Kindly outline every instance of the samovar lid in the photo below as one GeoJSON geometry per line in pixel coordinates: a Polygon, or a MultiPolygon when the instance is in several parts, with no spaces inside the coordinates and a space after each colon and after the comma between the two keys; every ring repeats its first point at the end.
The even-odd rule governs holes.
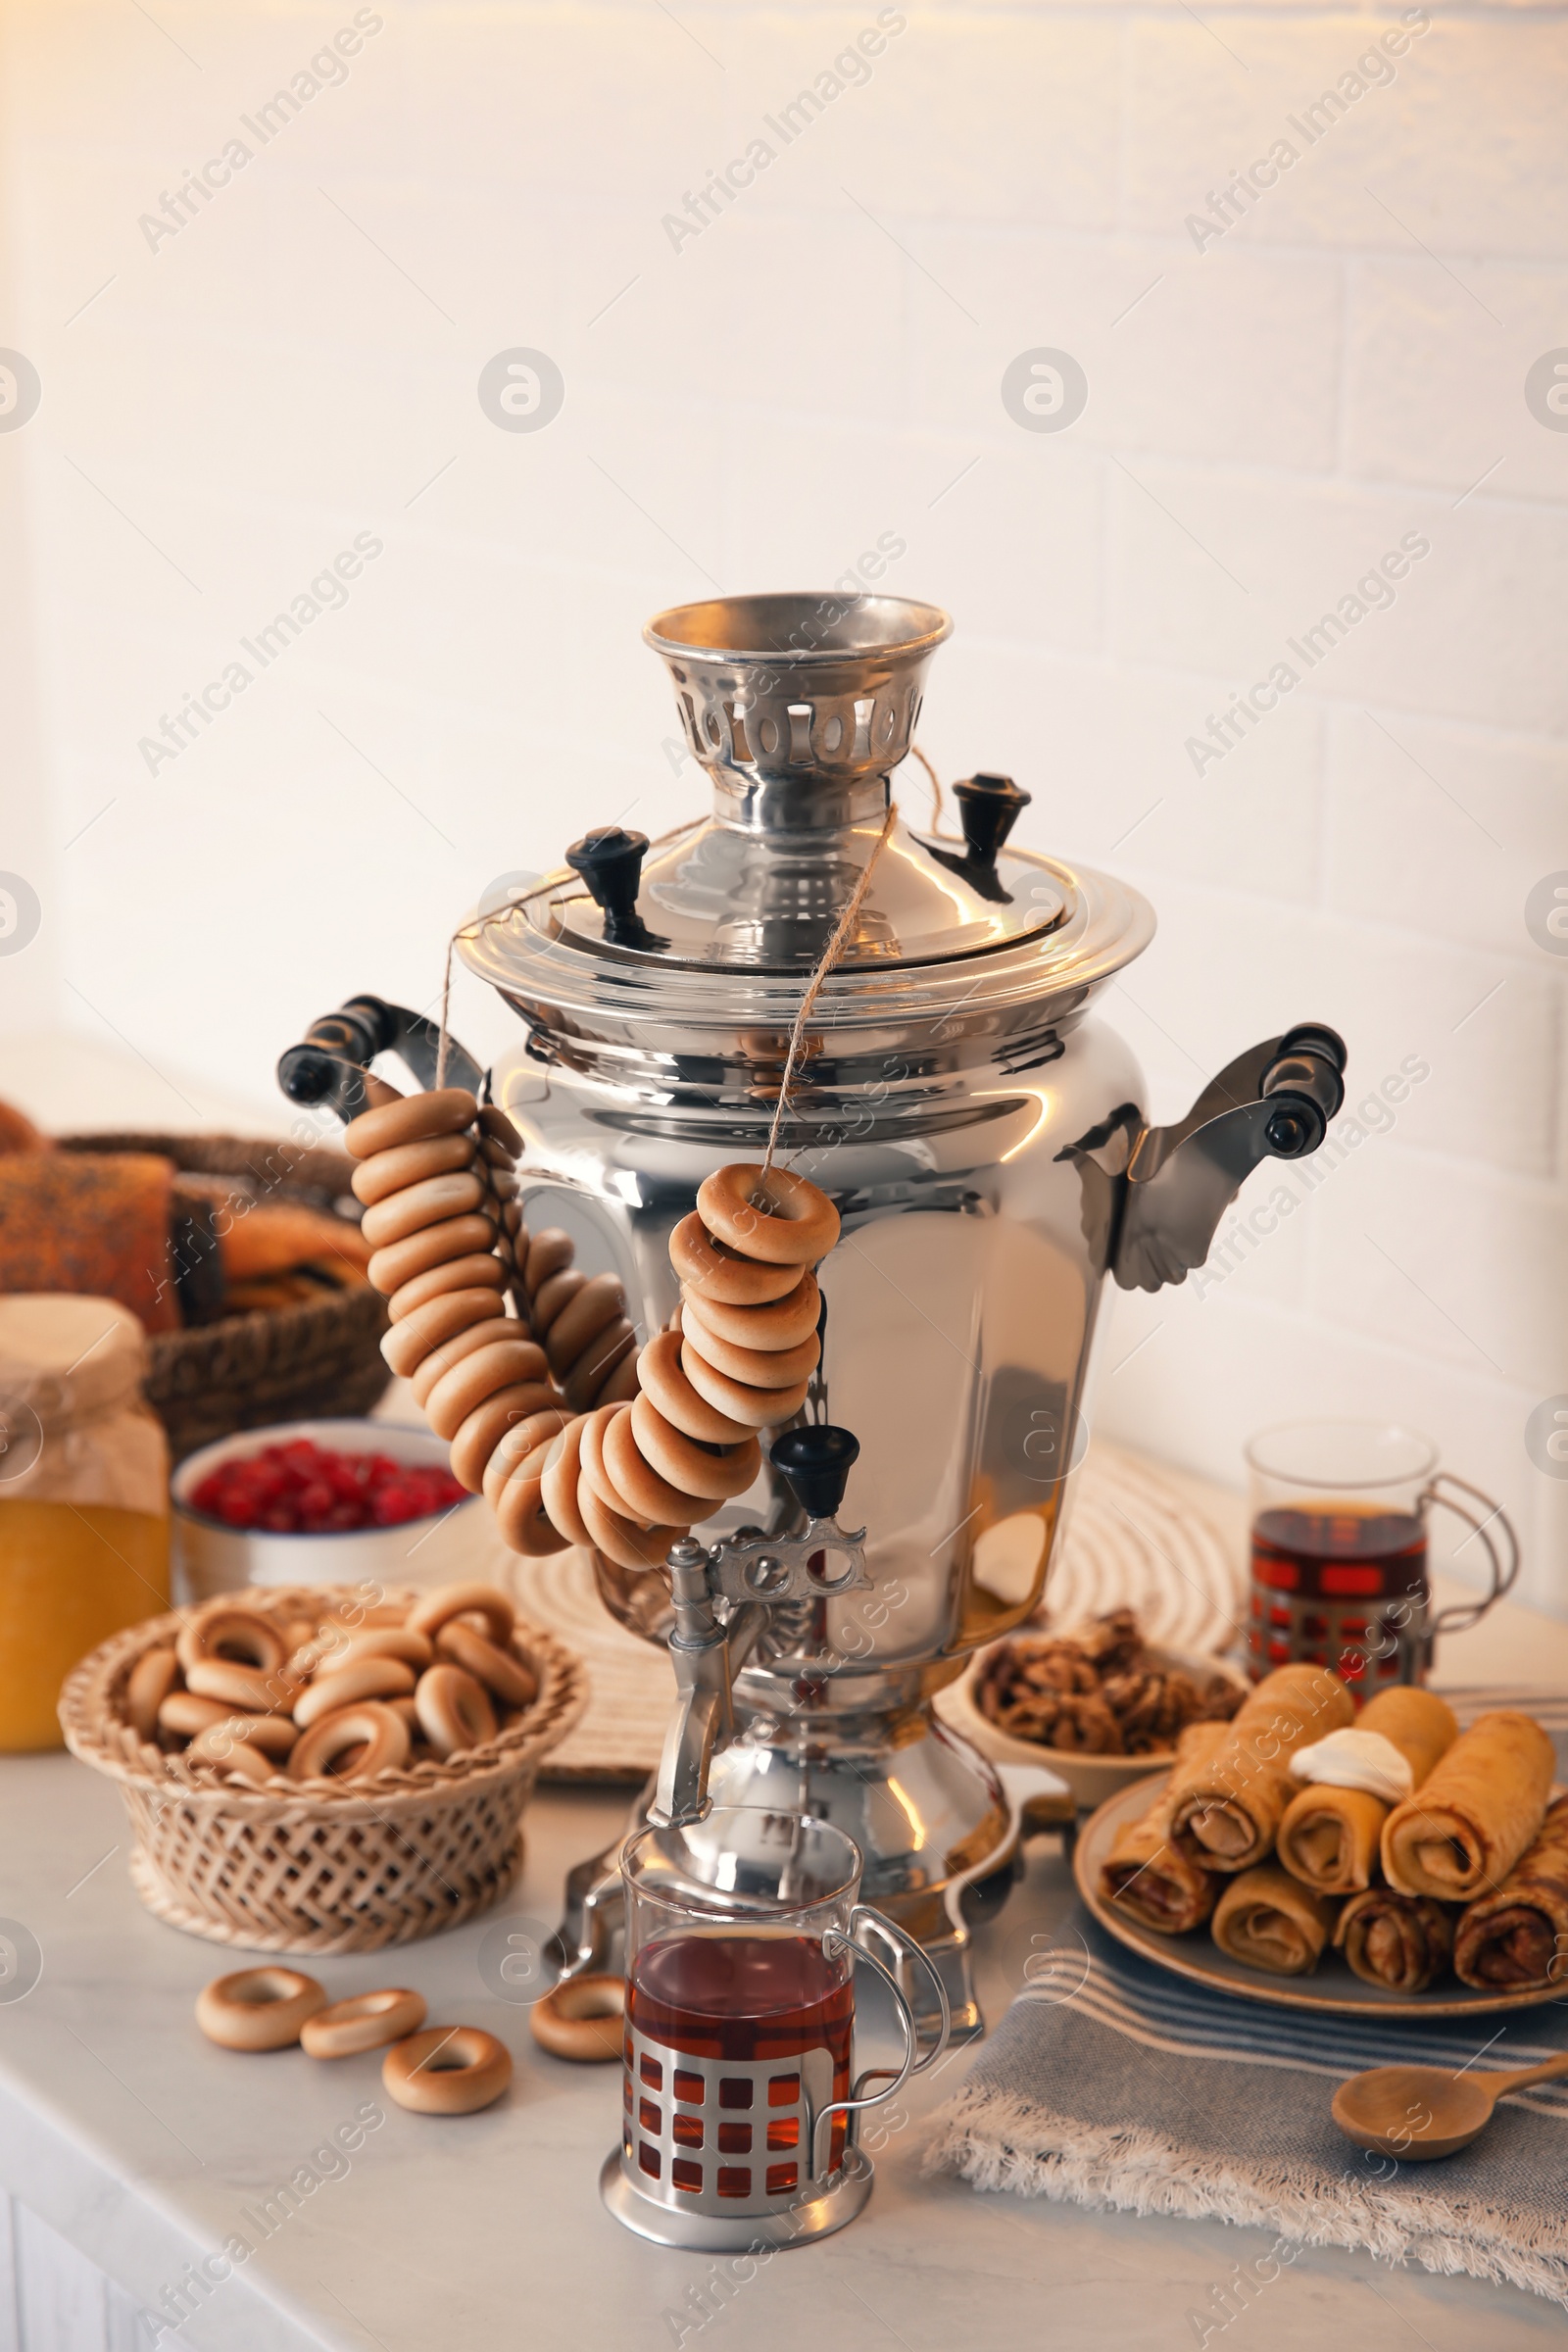
{"type": "MultiPolygon", "coordinates": [[[[817,964],[868,863],[875,865],[837,963],[834,995],[912,970],[998,957],[1008,966],[1035,961],[1042,948],[1091,945],[1099,976],[1110,908],[1086,904],[1081,878],[1058,862],[1011,846],[1006,836],[1029,796],[1004,775],[974,775],[954,787],[963,833],[927,831],[888,814],[891,775],[911,751],[930,656],[953,629],[948,615],[935,606],[883,595],[798,594],[717,598],[659,613],[643,633],[668,668],[687,747],[713,783],[712,810],[652,843],[613,824],[589,833],[568,852],[568,863],[462,943],[466,961],[509,995],[551,996],[569,974],[626,983],[650,1010],[665,981],[687,1004],[691,982],[723,973],[795,985],[817,964]]],[[[1151,926],[1111,885],[1130,921],[1112,920],[1120,963],[1146,944],[1151,926]]]]}

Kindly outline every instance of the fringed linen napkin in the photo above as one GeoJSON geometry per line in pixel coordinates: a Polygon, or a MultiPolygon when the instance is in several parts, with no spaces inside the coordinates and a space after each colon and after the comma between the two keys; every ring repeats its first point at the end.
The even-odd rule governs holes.
{"type": "Polygon", "coordinates": [[[1154,1968],[1113,1942],[1078,1910],[980,2056],[958,2096],[939,2113],[925,2169],[957,2174],[980,2187],[1134,2212],[1226,2220],[1272,2229],[1278,2240],[1363,2248],[1382,2258],[1516,2285],[1568,2306],[1568,2229],[1563,2220],[1564,2164],[1568,2161],[1568,2079],[1506,2098],[1480,2140],[1451,2158],[1421,2164],[1360,2152],[1338,2132],[1328,2110],[1337,2082],[1380,2063],[1413,2062],[1496,2072],[1537,2063],[1568,2045],[1568,2000],[1462,2021],[1383,2021],[1299,2012],[1211,1993],[1154,1968]]]}

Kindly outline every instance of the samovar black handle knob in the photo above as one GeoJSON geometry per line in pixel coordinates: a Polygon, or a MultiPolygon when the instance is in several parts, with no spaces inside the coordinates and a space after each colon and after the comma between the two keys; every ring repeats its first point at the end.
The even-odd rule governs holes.
{"type": "MultiPolygon", "coordinates": [[[[276,1074],[281,1090],[291,1101],[304,1105],[325,1104],[347,1123],[369,1107],[363,1075],[381,1053],[397,1052],[422,1088],[434,1087],[439,1059],[439,1030],[426,1016],[367,994],[350,999],[342,1007],[311,1024],[302,1043],[289,1048],[278,1060],[276,1074]]],[[[446,1084],[478,1092],[485,1074],[470,1054],[448,1036],[446,1084]]]]}
{"type": "Polygon", "coordinates": [[[769,1450],[771,1463],[785,1479],[802,1510],[812,1520],[834,1519],[843,1498],[848,1477],[860,1451],[858,1441],[847,1430],[831,1425],[809,1425],[791,1430],[775,1440],[769,1450]]]}
{"type": "Polygon", "coordinates": [[[1286,1033],[1279,1041],[1278,1052],[1280,1055],[1310,1054],[1329,1061],[1342,1075],[1348,1063],[1348,1050],[1344,1040],[1337,1031],[1325,1024],[1308,1022],[1298,1025],[1286,1033]]]}
{"type": "Polygon", "coordinates": [[[1020,811],[1030,804],[1031,796],[1004,774],[980,773],[956,783],[952,789],[959,805],[960,818],[970,860],[981,867],[992,867],[1020,811]]]}
{"type": "Polygon", "coordinates": [[[612,944],[635,947],[646,944],[649,936],[636,910],[642,862],[649,846],[647,835],[613,826],[591,830],[565,852],[565,862],[578,873],[605,915],[605,936],[612,944]]]}

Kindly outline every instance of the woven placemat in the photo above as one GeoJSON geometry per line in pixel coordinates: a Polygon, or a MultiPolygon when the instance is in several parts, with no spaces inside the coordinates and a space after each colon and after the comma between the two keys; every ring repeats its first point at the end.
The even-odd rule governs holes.
{"type": "Polygon", "coordinates": [[[1060,1546],[1048,1575],[1046,1597],[1051,1625],[1067,1630],[1123,1604],[1137,1610],[1147,1642],[1173,1650],[1218,1655],[1230,1648],[1242,1629],[1245,1604],[1241,1567],[1223,1525],[1235,1509],[1234,1498],[1190,1477],[1177,1484],[1144,1458],[1096,1442],[1078,1473],[1060,1546]]]}
{"type": "MultiPolygon", "coordinates": [[[[1066,1627],[1122,1604],[1137,1609],[1148,1640],[1163,1648],[1216,1654],[1231,1645],[1239,1620],[1239,1572],[1217,1518],[1226,1497],[1216,1497],[1213,1517],[1204,1511],[1201,1488],[1187,1480],[1182,1491],[1149,1464],[1112,1446],[1096,1444],[1075,1476],[1078,1489],[1047,1589],[1053,1623],[1066,1627]]],[[[510,1591],[521,1615],[556,1632],[588,1665],[592,1692],[584,1715],[542,1766],[544,1780],[641,1781],[656,1767],[674,1699],[674,1683],[664,1654],[617,1626],[599,1601],[588,1557],[575,1549],[536,1560],[507,1553],[497,1538],[482,1570],[510,1591]]]]}

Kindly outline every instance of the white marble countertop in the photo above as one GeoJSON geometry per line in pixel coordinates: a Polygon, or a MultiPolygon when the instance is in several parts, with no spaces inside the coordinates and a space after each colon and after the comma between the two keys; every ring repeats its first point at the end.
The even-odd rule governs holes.
{"type": "MultiPolygon", "coordinates": [[[[155,2340],[230,2352],[467,2352],[467,2347],[564,2346],[590,2352],[646,2352],[698,2339],[766,2352],[828,2338],[914,2351],[1171,2347],[1199,2339],[1190,2318],[1238,2260],[1264,2252],[1267,2232],[1085,2211],[921,2179],[922,2123],[964,2072],[964,2052],[903,2105],[906,2120],[876,2152],[879,2180],[867,2214],[839,2236],[776,2260],[704,2321],[708,2258],[659,2250],[622,2230],[600,2207],[596,2174],[618,2130],[618,2069],[567,2067],[536,2049],[523,2011],[490,1993],[476,1964],[486,1921],[382,1958],[313,1963],[334,1996],[391,1981],[423,1990],[434,2022],[475,2022],[502,2035],[517,2061],[507,2101],[475,2118],[412,2116],[384,2099],[374,2056],[326,2065],[294,2051],[243,2058],[205,2042],[191,2017],[196,1990],[240,1958],[178,1933],[144,1912],[125,1878],[125,1832],[118,1789],[63,1755],[0,1759],[1,1909],[38,1939],[43,1974],[24,1999],[0,2002],[0,2177],[8,2189],[147,2309],[235,2231],[259,2235],[250,2216],[368,2101],[381,2116],[339,2177],[325,2179],[179,2328],[155,2340]]],[[[1562,2313],[1522,2293],[1307,2249],[1283,2277],[1267,2320],[1272,2349],[1426,2345],[1430,2352],[1508,2351],[1562,2341],[1562,2313]]],[[[544,1791],[529,1814],[529,1869],[511,1909],[553,1925],[564,1869],[615,1834],[625,1801],[613,1792],[544,1791]]],[[[993,2022],[1001,2016],[1032,1945],[1071,1900],[1058,1840],[1034,1845],[1027,1880],[979,1941],[981,1993],[993,2022]]],[[[1568,1633],[1514,1610],[1494,1638],[1517,1680],[1568,1679],[1568,1633]]]]}

